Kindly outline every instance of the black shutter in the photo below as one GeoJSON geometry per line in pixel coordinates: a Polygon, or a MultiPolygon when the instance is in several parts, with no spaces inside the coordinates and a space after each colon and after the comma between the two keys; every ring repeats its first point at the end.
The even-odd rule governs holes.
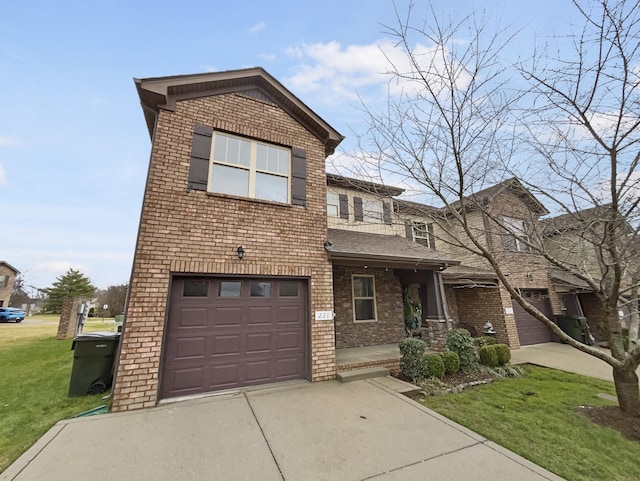
{"type": "Polygon", "coordinates": [[[187,187],[190,189],[206,191],[207,187],[213,130],[213,128],[201,125],[195,125],[194,129],[190,162],[188,181],[187,187]]]}
{"type": "Polygon", "coordinates": [[[354,217],[355,221],[362,221],[363,219],[363,203],[362,198],[356,197],[354,197],[354,217]]]}
{"type": "Polygon", "coordinates": [[[405,222],[405,232],[406,238],[412,241],[414,240],[413,233],[413,227],[411,222],[410,221],[406,221],[408,222],[405,222]]]}
{"type": "Polygon", "coordinates": [[[436,249],[435,244],[435,238],[434,234],[433,223],[428,223],[427,225],[429,244],[430,248],[434,250],[436,249]]]}
{"type": "Polygon", "coordinates": [[[291,192],[292,204],[297,205],[306,206],[306,151],[302,149],[293,147],[292,150],[292,167],[291,192]]]}
{"type": "Polygon", "coordinates": [[[339,194],[339,214],[340,218],[344,219],[348,219],[349,217],[349,210],[348,199],[347,195],[343,194],[339,194]]]}
{"type": "Polygon", "coordinates": [[[390,225],[392,224],[392,220],[391,209],[388,203],[384,202],[383,203],[383,220],[384,224],[390,225]]]}

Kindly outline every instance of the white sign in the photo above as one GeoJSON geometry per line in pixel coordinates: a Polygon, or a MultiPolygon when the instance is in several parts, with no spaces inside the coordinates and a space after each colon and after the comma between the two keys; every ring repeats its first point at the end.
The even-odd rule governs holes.
{"type": "Polygon", "coordinates": [[[318,321],[328,321],[333,320],[333,311],[315,311],[315,320],[318,321]]]}
{"type": "Polygon", "coordinates": [[[108,307],[108,305],[106,304],[105,305],[104,303],[103,308],[105,311],[108,307]]]}
{"type": "Polygon", "coordinates": [[[512,307],[508,307],[506,308],[505,309],[505,313],[508,314],[514,314],[514,311],[512,307]]]}

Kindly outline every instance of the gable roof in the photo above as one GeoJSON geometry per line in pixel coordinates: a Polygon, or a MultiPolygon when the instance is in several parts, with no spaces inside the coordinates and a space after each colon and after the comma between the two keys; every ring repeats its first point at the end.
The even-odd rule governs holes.
{"type": "Polygon", "coordinates": [[[337,174],[328,173],[326,174],[327,180],[327,185],[353,189],[369,193],[393,197],[394,196],[401,195],[404,191],[404,189],[377,183],[342,176],[337,174]]]}
{"type": "Polygon", "coordinates": [[[389,267],[427,267],[453,265],[460,263],[453,256],[427,248],[404,237],[393,235],[375,234],[346,230],[328,229],[328,241],[325,248],[331,259],[340,259],[363,262],[380,262],[387,263],[389,267]]]}
{"type": "MultiPolygon", "coordinates": [[[[472,205],[484,205],[489,201],[493,200],[498,195],[505,192],[518,197],[535,213],[541,216],[549,214],[549,212],[544,206],[528,189],[524,187],[518,179],[514,177],[503,181],[499,183],[469,195],[465,199],[472,205]]],[[[460,200],[451,204],[456,209],[460,204],[460,200]]]]}
{"type": "Polygon", "coordinates": [[[4,261],[0,261],[0,265],[3,265],[14,272],[15,274],[19,274],[20,272],[20,271],[8,263],[4,261]]]}
{"type": "Polygon", "coordinates": [[[541,224],[543,228],[543,235],[548,236],[565,233],[565,232],[577,229],[586,230],[590,229],[593,225],[603,221],[603,218],[609,211],[610,204],[604,204],[585,209],[567,213],[546,219],[542,220],[541,224]]]}
{"type": "Polygon", "coordinates": [[[156,115],[159,109],[174,110],[177,101],[195,98],[231,93],[246,93],[272,102],[278,105],[304,126],[325,144],[327,155],[331,154],[344,137],[320,117],[261,67],[209,73],[138,79],[134,80],[144,112],[149,133],[153,136],[156,115]]]}

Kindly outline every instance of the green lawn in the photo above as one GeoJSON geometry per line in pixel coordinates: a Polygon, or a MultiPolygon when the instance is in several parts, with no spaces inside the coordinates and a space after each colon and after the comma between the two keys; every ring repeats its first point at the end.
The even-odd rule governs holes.
{"type": "Polygon", "coordinates": [[[570,481],[640,480],[640,443],[626,439],[616,431],[592,423],[579,413],[577,407],[581,405],[598,406],[613,404],[595,396],[599,393],[615,394],[612,383],[554,370],[537,367],[529,367],[526,377],[495,381],[491,384],[470,389],[461,394],[427,398],[423,403],[428,407],[536,463],[570,481]]]}
{"type": "MultiPolygon", "coordinates": [[[[58,421],[103,404],[102,395],[79,398],[67,398],[70,374],[73,361],[73,353],[70,349],[72,340],[59,341],[55,339],[57,321],[48,325],[0,324],[0,473],[58,421]]],[[[96,330],[101,321],[93,323],[92,330],[96,330]]]]}

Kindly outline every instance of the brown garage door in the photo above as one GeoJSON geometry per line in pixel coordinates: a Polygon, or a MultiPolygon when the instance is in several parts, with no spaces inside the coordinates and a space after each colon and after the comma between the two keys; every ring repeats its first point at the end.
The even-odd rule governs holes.
{"type": "Polygon", "coordinates": [[[168,324],[164,349],[161,382],[161,397],[165,398],[232,388],[303,378],[307,372],[306,282],[294,279],[229,279],[198,277],[176,277],[173,281],[170,300],[168,324]]]}
{"type": "MultiPolygon", "coordinates": [[[[519,334],[520,345],[527,345],[548,342],[552,341],[552,333],[547,327],[528,313],[514,300],[512,301],[518,336],[519,334]]],[[[522,291],[523,295],[528,302],[548,316],[552,316],[551,306],[546,291],[532,290],[528,291],[522,291]]]]}

